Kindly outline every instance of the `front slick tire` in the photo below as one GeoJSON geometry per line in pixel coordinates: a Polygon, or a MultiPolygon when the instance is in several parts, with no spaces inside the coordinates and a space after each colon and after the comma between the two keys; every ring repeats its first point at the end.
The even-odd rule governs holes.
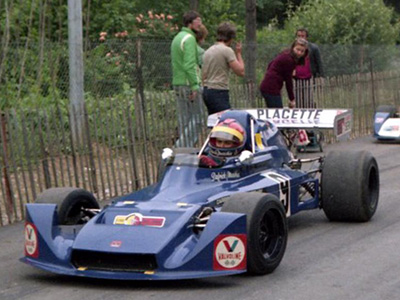
{"type": "Polygon", "coordinates": [[[87,208],[98,209],[100,207],[96,199],[93,194],[83,189],[71,187],[64,187],[60,188],[51,188],[44,191],[39,195],[35,201],[35,203],[49,203],[57,205],[58,220],[60,225],[74,225],[83,224],[82,218],[83,216],[82,209],[87,208]]]}
{"type": "Polygon", "coordinates": [[[374,214],[377,208],[379,195],[379,172],[377,163],[372,154],[366,151],[353,151],[351,152],[330,152],[326,157],[323,165],[321,181],[322,187],[322,207],[327,217],[330,221],[339,221],[362,222],[369,221],[374,214]]]}
{"type": "Polygon", "coordinates": [[[284,255],[286,249],[288,233],[288,228],[285,210],[282,204],[277,197],[271,194],[263,194],[255,192],[242,193],[231,196],[222,207],[222,211],[227,212],[241,213],[246,214],[247,220],[247,273],[255,275],[262,275],[271,273],[278,267],[284,255]]]}

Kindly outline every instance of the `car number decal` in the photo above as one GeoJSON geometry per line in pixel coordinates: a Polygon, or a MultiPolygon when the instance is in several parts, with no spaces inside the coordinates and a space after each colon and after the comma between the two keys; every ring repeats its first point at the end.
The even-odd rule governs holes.
{"type": "Polygon", "coordinates": [[[290,178],[280,174],[272,172],[267,172],[269,173],[263,173],[262,176],[266,177],[278,183],[279,189],[279,199],[282,203],[284,207],[286,212],[286,216],[290,216],[290,199],[291,191],[290,182],[290,178]]]}

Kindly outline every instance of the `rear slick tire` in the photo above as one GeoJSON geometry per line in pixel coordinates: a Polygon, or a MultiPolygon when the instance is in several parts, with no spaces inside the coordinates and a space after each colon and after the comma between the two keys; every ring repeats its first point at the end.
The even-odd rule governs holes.
{"type": "Polygon", "coordinates": [[[375,159],[369,151],[354,151],[352,152],[331,152],[326,156],[323,164],[321,180],[322,208],[325,214],[330,221],[339,221],[362,222],[369,221],[377,209],[379,196],[379,171],[377,163],[375,159]]]}

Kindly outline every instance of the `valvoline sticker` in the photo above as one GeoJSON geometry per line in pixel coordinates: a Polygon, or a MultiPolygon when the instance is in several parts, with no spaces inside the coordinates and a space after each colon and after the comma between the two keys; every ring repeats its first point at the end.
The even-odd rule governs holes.
{"type": "Polygon", "coordinates": [[[39,253],[38,238],[37,230],[34,224],[30,223],[26,223],[25,226],[25,255],[30,257],[37,258],[39,257],[39,253]]]}
{"type": "Polygon", "coordinates": [[[219,235],[214,241],[214,249],[213,270],[241,270],[246,269],[247,255],[247,236],[244,234],[229,234],[227,235],[219,235]]]}

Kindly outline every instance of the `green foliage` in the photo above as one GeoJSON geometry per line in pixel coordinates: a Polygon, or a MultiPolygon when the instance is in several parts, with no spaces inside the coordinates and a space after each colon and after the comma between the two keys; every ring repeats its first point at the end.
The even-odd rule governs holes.
{"type": "Polygon", "coordinates": [[[257,0],[257,23],[259,28],[260,28],[269,24],[275,21],[278,28],[282,28],[284,24],[286,17],[286,12],[292,7],[297,7],[304,1],[300,0],[257,0]]]}
{"type": "Polygon", "coordinates": [[[245,1],[223,0],[206,0],[200,2],[199,10],[202,16],[203,22],[209,31],[209,36],[208,41],[215,41],[216,35],[216,30],[219,24],[223,22],[230,22],[236,25],[238,33],[237,38],[241,40],[244,40],[245,11],[245,1]]]}
{"type": "Polygon", "coordinates": [[[311,1],[309,0],[294,10],[289,10],[284,29],[280,30],[276,20],[258,32],[258,42],[269,45],[290,45],[298,28],[307,28],[309,32],[309,39],[320,46],[325,72],[329,76],[341,74],[370,71],[371,67],[376,71],[388,68],[392,63],[397,51],[394,47],[400,27],[400,23],[396,22],[392,9],[385,6],[382,0],[317,0],[311,1]]]}
{"type": "Polygon", "coordinates": [[[67,50],[64,45],[60,45],[56,43],[47,43],[48,49],[40,48],[37,43],[28,48],[23,44],[17,44],[11,43],[9,47],[2,65],[2,80],[0,86],[0,109],[6,109],[12,107],[21,107],[34,108],[54,104],[60,101],[60,99],[68,100],[68,89],[65,83],[68,84],[68,69],[63,68],[62,61],[62,56],[65,57],[67,50]],[[66,76],[66,82],[61,79],[66,76]],[[42,55],[38,54],[42,51],[42,55]]]}
{"type": "Polygon", "coordinates": [[[289,32],[294,33],[298,27],[304,27],[308,28],[312,40],[320,44],[337,44],[356,45],[367,44],[371,45],[390,44],[394,44],[400,28],[398,22],[393,25],[394,19],[393,10],[385,6],[382,0],[337,0],[333,1],[327,0],[308,1],[299,7],[296,11],[290,12],[285,28],[289,32]]]}

